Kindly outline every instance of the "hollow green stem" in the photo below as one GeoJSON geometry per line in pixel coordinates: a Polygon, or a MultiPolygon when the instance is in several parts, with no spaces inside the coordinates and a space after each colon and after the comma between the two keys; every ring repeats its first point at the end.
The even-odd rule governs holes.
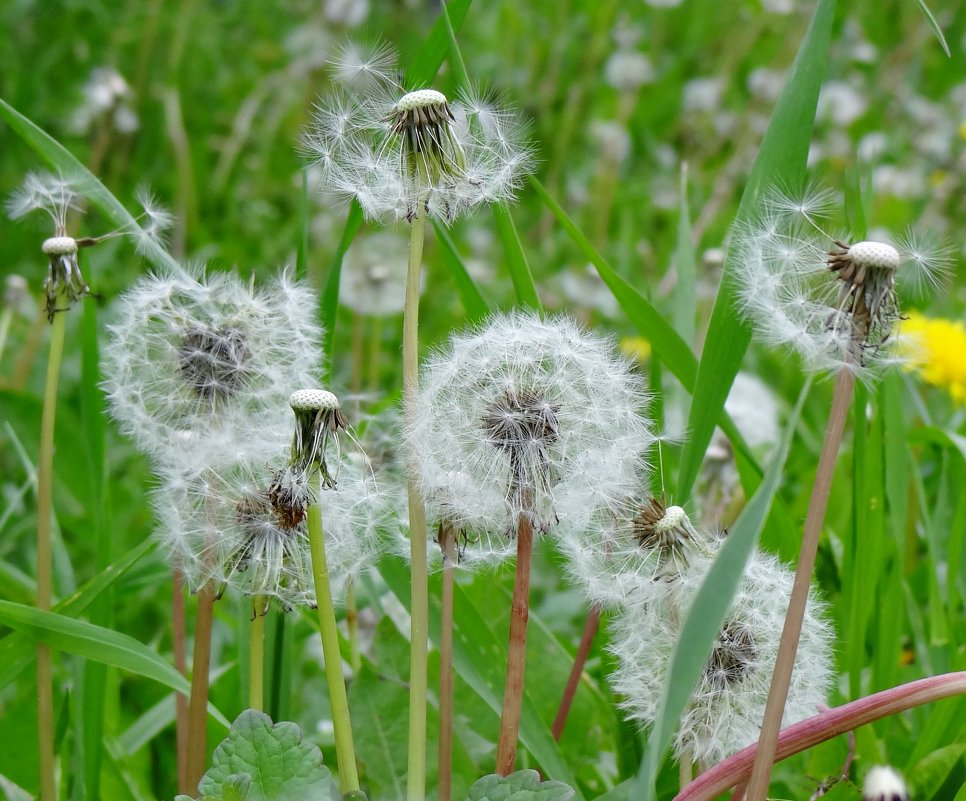
{"type": "Polygon", "coordinates": [[[2,356],[5,349],[5,345],[8,335],[12,319],[12,310],[8,305],[0,313],[0,360],[2,360],[2,356]]]}
{"type": "MultiPolygon", "coordinates": [[[[411,454],[407,458],[407,480],[411,550],[411,646],[409,739],[407,801],[424,801],[426,780],[426,718],[428,639],[428,603],[427,538],[425,512],[422,499],[415,481],[415,472],[411,454]]],[[[403,397],[404,417],[408,425],[413,413],[413,405],[418,386],[418,327],[419,283],[426,218],[420,214],[412,220],[403,327],[403,397]]]]}
{"type": "Polygon", "coordinates": [[[249,673],[249,695],[248,706],[252,709],[263,711],[264,705],[264,655],[265,619],[268,611],[267,600],[261,596],[255,596],[252,600],[252,616],[250,624],[249,673]]]}
{"type": "MultiPolygon", "coordinates": [[[[54,438],[58,385],[65,337],[66,315],[60,311],[54,315],[51,326],[50,349],[44,395],[38,468],[37,519],[37,560],[36,583],[37,608],[49,612],[52,602],[52,489],[54,438]]],[[[50,647],[45,644],[38,644],[37,653],[38,727],[40,780],[39,791],[40,801],[56,801],[55,780],[52,663],[50,647]]]]}
{"type": "Polygon", "coordinates": [[[346,794],[360,789],[353,742],[337,627],[326,558],[320,504],[313,504],[308,508],[307,520],[312,567],[326,676],[332,713],[341,793],[346,794]]]}

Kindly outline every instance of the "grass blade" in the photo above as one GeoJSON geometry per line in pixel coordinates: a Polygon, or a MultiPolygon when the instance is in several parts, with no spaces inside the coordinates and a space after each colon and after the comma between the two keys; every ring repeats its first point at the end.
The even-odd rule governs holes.
{"type": "MultiPolygon", "coordinates": [[[[737,212],[737,222],[752,219],[759,211],[763,191],[772,186],[779,186],[793,192],[801,189],[805,184],[806,162],[819,92],[827,64],[836,0],[821,0],[790,71],[788,80],[777,104],[737,212]]],[[[692,405],[688,425],[690,436],[683,450],[677,489],[678,497],[688,497],[729,391],[740,366],[751,337],[750,325],[743,319],[736,304],[734,288],[735,257],[732,251],[726,260],[722,283],[714,306],[692,395],[702,400],[692,405]]]]}
{"type": "Polygon", "coordinates": [[[483,297],[466,268],[448,231],[441,225],[434,221],[435,234],[440,245],[444,263],[450,271],[455,283],[468,319],[473,322],[477,321],[489,314],[489,306],[483,297]]]}
{"type": "MultiPolygon", "coordinates": [[[[54,606],[53,611],[61,615],[76,616],[82,613],[108,588],[125,575],[128,570],[155,547],[153,540],[146,540],[137,546],[113,565],[90,580],[71,597],[62,601],[54,606]]],[[[35,649],[29,647],[29,637],[25,634],[16,631],[0,640],[0,689],[4,688],[35,660],[35,649]]]]}
{"type": "Polygon", "coordinates": [[[332,259],[327,279],[321,298],[321,318],[325,328],[323,343],[323,351],[325,355],[325,370],[327,375],[331,374],[333,363],[341,271],[344,257],[363,223],[363,214],[361,206],[353,199],[336,251],[332,259]]]}
{"type": "Polygon", "coordinates": [[[532,275],[509,209],[505,203],[494,203],[492,209],[498,235],[502,244],[507,265],[520,305],[538,309],[542,308],[532,275]]]}
{"type": "Polygon", "coordinates": [[[916,0],[917,4],[932,28],[946,56],[951,58],[951,52],[942,30],[938,22],[926,4],[925,0],[916,0]]]}
{"type": "Polygon", "coordinates": [[[635,801],[654,801],[656,776],[673,733],[711,652],[713,643],[726,617],[746,563],[753,550],[779,484],[799,418],[811,385],[808,379],[786,425],[785,434],[758,490],[748,503],[718,554],[687,615],[670,662],[659,710],[651,731],[637,786],[632,796],[635,801]]]}
{"type": "MultiPolygon", "coordinates": [[[[23,605],[0,600],[0,614],[5,624],[53,647],[94,661],[113,666],[158,682],[176,691],[186,694],[190,692],[188,681],[154,651],[134,638],[109,629],[52,612],[47,612],[23,605]]],[[[209,705],[210,714],[227,728],[230,724],[221,713],[209,705]]]]}
{"type": "Polygon", "coordinates": [[[450,49],[451,34],[449,28],[456,32],[461,28],[470,6],[470,0],[453,0],[446,4],[448,20],[441,14],[437,19],[430,33],[417,56],[407,71],[407,85],[415,88],[427,86],[433,81],[442,63],[450,49]]]}

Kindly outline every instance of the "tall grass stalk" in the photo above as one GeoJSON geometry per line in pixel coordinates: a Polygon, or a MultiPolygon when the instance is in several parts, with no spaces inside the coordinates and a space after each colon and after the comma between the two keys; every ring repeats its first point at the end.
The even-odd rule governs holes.
{"type": "MultiPolygon", "coordinates": [[[[38,471],[37,516],[37,536],[36,605],[39,610],[50,611],[52,604],[52,536],[53,510],[52,495],[54,440],[58,386],[65,338],[66,314],[62,311],[53,315],[50,328],[50,346],[43,403],[38,471]]],[[[51,647],[43,643],[37,644],[37,675],[39,762],[40,774],[39,795],[40,801],[56,801],[55,772],[52,667],[51,647]]],[[[62,292],[57,302],[66,302],[66,294],[62,292]]]]}
{"type": "Polygon", "coordinates": [[[831,408],[815,481],[813,486],[803,534],[802,544],[763,719],[757,753],[746,796],[748,801],[764,801],[767,792],[786,700],[793,670],[821,532],[825,517],[837,457],[854,389],[855,374],[847,368],[838,372],[831,408]]]}
{"type": "Polygon", "coordinates": [[[316,503],[309,506],[307,519],[312,566],[324,661],[332,715],[341,792],[345,794],[360,790],[341,655],[338,638],[338,632],[325,551],[320,504],[316,503]]]}
{"type": "MultiPolygon", "coordinates": [[[[426,712],[428,656],[428,580],[426,519],[422,497],[415,482],[415,473],[411,457],[407,455],[407,481],[411,560],[410,704],[407,801],[424,801],[426,781],[426,712]]],[[[421,212],[411,222],[403,329],[403,404],[405,422],[409,424],[418,387],[418,334],[419,284],[425,229],[425,218],[421,212]]]]}

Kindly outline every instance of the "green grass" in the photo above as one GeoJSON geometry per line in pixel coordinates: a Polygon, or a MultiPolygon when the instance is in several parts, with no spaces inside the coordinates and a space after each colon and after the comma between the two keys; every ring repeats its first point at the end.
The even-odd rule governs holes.
{"type": "MultiPolygon", "coordinates": [[[[763,190],[819,182],[846,197],[834,230],[858,236],[917,224],[952,241],[958,271],[944,290],[909,304],[929,315],[964,320],[961,153],[966,106],[961,92],[966,9],[912,2],[807,3],[791,14],[768,13],[759,3],[691,0],[667,9],[610,2],[448,3],[447,12],[376,0],[359,30],[325,20],[320,6],[187,4],[170,16],[153,0],[116,9],[95,0],[41,12],[30,4],[8,4],[0,13],[7,35],[0,50],[0,194],[8,195],[31,169],[84,177],[89,210],[70,223],[79,236],[134,229],[134,189],[147,183],[183,220],[170,249],[150,245],[142,256],[121,239],[84,252],[81,266],[99,297],[70,312],[55,443],[54,611],[36,612],[32,531],[47,326],[38,315],[46,220],[2,221],[2,271],[26,276],[32,295],[15,307],[0,364],[0,682],[0,740],[0,780],[11,798],[38,791],[33,666],[38,637],[53,644],[58,755],[63,798],[171,799],[176,791],[173,690],[186,684],[173,668],[169,569],[153,543],[150,466],[104,414],[98,359],[116,297],[143,271],[176,269],[180,259],[262,280],[286,264],[315,284],[326,329],[324,383],[342,393],[350,382],[351,314],[338,303],[344,256],[353,241],[375,228],[358,207],[321,199],[296,147],[316,97],[331,89],[326,62],[345,38],[382,39],[399,50],[405,87],[494,89],[528,118],[539,165],[515,204],[498,206],[427,236],[420,337],[423,353],[492,310],[524,306],[574,314],[596,331],[648,340],[655,414],[687,431],[683,442],[662,444],[665,473],[652,479],[703,524],[729,527],[728,554],[691,615],[658,730],[643,733],[626,724],[606,681],[612,665],[605,614],[563,740],[555,744],[548,733],[587,611],[547,536],[539,539],[535,563],[520,765],[573,785],[579,798],[673,798],[678,772],[663,753],[748,549],[756,542],[791,559],[796,554],[831,394],[830,382],[818,376],[805,397],[806,376],[795,358],[758,344],[733,297],[734,256],[718,265],[709,250],[727,247],[730,226],[758,214],[763,190]],[[112,63],[128,80],[140,126],[132,136],[101,122],[84,134],[70,124],[91,68],[112,63]],[[762,377],[782,407],[782,447],[769,452],[754,445],[746,423],[724,409],[729,390],[741,369],[762,377]],[[722,518],[702,518],[709,478],[705,452],[718,426],[729,436],[740,474],[722,518]],[[653,80],[628,95],[606,81],[617,25],[642,31],[635,48],[652,60],[653,80]],[[819,90],[830,82],[849,84],[863,111],[846,124],[833,119],[850,101],[820,105],[819,90]],[[709,109],[686,107],[694,78],[721,76],[719,100],[709,109]],[[622,120],[627,155],[609,163],[597,123],[622,120]],[[755,94],[748,79],[759,69],[786,71],[777,98],[755,94]],[[593,195],[614,174],[613,198],[593,195]],[[575,295],[564,276],[585,281],[575,295]],[[899,190],[891,170],[906,171],[899,190]]],[[[815,576],[837,634],[834,705],[926,675],[966,669],[966,412],[943,391],[897,370],[856,394],[835,478],[815,576]]],[[[357,588],[364,626],[375,637],[348,688],[364,788],[386,801],[405,783],[408,570],[388,555],[357,588]]],[[[460,793],[492,769],[502,690],[512,570],[458,575],[456,622],[456,788],[460,793]]],[[[964,701],[954,698],[862,728],[850,781],[858,784],[871,764],[889,761],[905,772],[923,801],[954,799],[966,774],[964,701]]],[[[267,626],[266,706],[299,725],[334,766],[328,703],[312,625],[295,613],[267,626]]],[[[228,601],[216,605],[211,713],[224,725],[241,711],[247,618],[228,601]]],[[[837,739],[776,767],[772,796],[803,800],[844,762],[846,745],[837,739]]],[[[401,386],[400,321],[395,317],[367,334],[377,337],[379,393],[361,400],[364,412],[391,405],[401,386]]],[[[438,591],[431,590],[431,641],[438,626],[438,591]]],[[[859,799],[857,787],[845,783],[829,798],[859,799]]],[[[430,695],[439,673],[431,647],[430,695]]],[[[212,725],[210,747],[225,734],[212,725]]]]}

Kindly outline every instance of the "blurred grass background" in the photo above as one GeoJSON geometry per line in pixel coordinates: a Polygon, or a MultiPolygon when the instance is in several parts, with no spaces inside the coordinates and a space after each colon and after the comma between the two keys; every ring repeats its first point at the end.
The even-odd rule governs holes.
{"type": "MultiPolygon", "coordinates": [[[[135,189],[147,184],[179,218],[169,246],[177,258],[262,278],[296,259],[307,205],[307,273],[322,288],[347,211],[317,196],[297,146],[315,98],[329,87],[325,66],[345,39],[387,40],[409,65],[438,16],[438,6],[396,2],[182,3],[11,2],[0,5],[0,96],[62,143],[132,209],[135,189]],[[104,93],[104,67],[116,71],[128,89],[99,112],[84,97],[104,93]]],[[[617,273],[654,304],[699,355],[721,272],[727,233],[778,93],[814,9],[800,0],[753,2],[545,2],[472,4],[456,33],[471,80],[497,92],[531,121],[540,181],[617,273]]],[[[841,460],[818,564],[839,634],[840,701],[922,675],[965,667],[963,605],[966,577],[963,409],[943,391],[897,373],[855,399],[855,432],[841,460]]],[[[966,182],[966,7],[934,8],[952,52],[947,59],[916,3],[861,1],[838,8],[809,160],[809,178],[849,196],[842,228],[901,231],[914,222],[948,238],[962,264],[966,182]]],[[[82,374],[82,343],[90,355],[114,298],[147,266],[119,239],[84,254],[83,269],[101,301],[67,321],[70,328],[58,415],[55,502],[60,540],[54,569],[59,599],[149,537],[153,525],[146,495],[152,480],[145,460],[107,423],[101,441],[92,376],[82,374]]],[[[33,594],[33,478],[46,352],[46,323],[36,301],[46,268],[38,246],[48,229],[37,214],[23,225],[0,221],[0,271],[25,276],[32,295],[15,303],[0,367],[0,474],[0,567],[4,599],[30,604],[33,594]]],[[[173,698],[154,682],[109,670],[99,690],[84,682],[82,660],[58,658],[59,748],[71,798],[86,798],[84,734],[103,711],[101,797],[141,799],[173,796],[173,698]]],[[[388,798],[405,765],[405,694],[397,689],[405,680],[407,627],[381,578],[360,588],[364,615],[377,634],[367,663],[352,685],[353,715],[389,729],[359,743],[372,798],[388,798]]],[[[637,333],[572,239],[530,188],[511,212],[542,301],[623,338],[637,333]]],[[[914,774],[923,800],[952,798],[966,774],[962,704],[948,702],[859,732],[861,764],[889,759],[914,774]]],[[[586,797],[594,797],[634,775],[641,754],[637,734],[620,720],[606,683],[608,659],[600,637],[560,749],[586,797]]],[[[528,690],[543,719],[552,719],[585,616],[582,601],[562,581],[551,548],[545,548],[537,574],[528,690]]],[[[793,559],[832,388],[820,382],[812,392],[762,544],[793,559]]],[[[141,559],[116,585],[100,619],[170,657],[169,572],[156,555],[141,559]]],[[[331,731],[315,726],[328,713],[319,661],[309,623],[291,616],[281,635],[295,669],[283,682],[278,713],[298,721],[331,757],[331,731]]],[[[0,751],[0,774],[31,792],[37,787],[32,673],[26,670],[0,687],[0,741],[24,746],[0,751]]],[[[516,301],[503,249],[485,211],[449,230],[451,241],[489,305],[504,308],[516,301]]],[[[213,701],[230,719],[241,707],[239,648],[246,613],[231,599],[216,606],[213,701]]],[[[472,689],[458,684],[458,773],[464,786],[491,767],[496,718],[472,689]]],[[[429,237],[422,337],[426,348],[467,319],[442,248],[429,237]]],[[[787,797],[803,798],[845,759],[841,742],[828,744],[778,770],[787,797]]],[[[760,375],[787,412],[802,386],[800,365],[752,343],[742,367],[760,375]]],[[[399,391],[399,319],[365,323],[382,356],[375,364],[376,406],[399,391]]],[[[10,128],[0,124],[0,193],[8,195],[40,161],[10,128]]],[[[658,406],[671,428],[683,428],[689,402],[656,358],[641,364],[665,394],[658,406]]],[[[333,388],[348,391],[353,315],[342,307],[334,324],[333,388]]],[[[942,292],[914,303],[926,313],[963,320],[966,288],[957,274],[942,292]]],[[[487,611],[495,588],[509,597],[509,577],[503,574],[465,580],[466,600],[487,611]]],[[[506,620],[486,616],[495,631],[474,634],[477,644],[505,643],[506,620]]],[[[111,228],[94,211],[76,222],[77,234],[95,235],[111,228]]],[[[681,449],[667,447],[664,472],[672,488],[681,449]]],[[[737,489],[730,503],[711,522],[728,526],[741,502],[737,489]]],[[[434,87],[451,92],[455,78],[445,61],[434,87]]],[[[676,778],[665,769],[658,791],[666,796],[676,778]]],[[[697,509],[701,499],[674,498],[697,509]]],[[[858,797],[845,785],[837,798],[858,797]]]]}

